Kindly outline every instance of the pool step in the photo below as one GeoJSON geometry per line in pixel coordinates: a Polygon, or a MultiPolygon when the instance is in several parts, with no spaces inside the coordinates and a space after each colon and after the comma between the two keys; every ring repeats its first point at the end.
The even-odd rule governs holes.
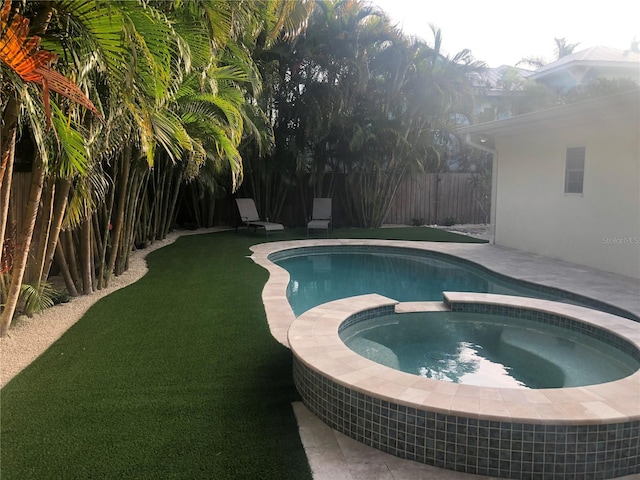
{"type": "Polygon", "coordinates": [[[449,307],[446,303],[442,302],[403,302],[396,305],[395,310],[396,313],[402,313],[421,312],[428,311],[432,312],[443,311],[450,311],[449,307]]]}
{"type": "MultiPolygon", "coordinates": [[[[588,338],[580,341],[568,341],[566,335],[551,336],[529,331],[513,331],[505,330],[500,340],[506,344],[542,358],[545,362],[550,363],[558,370],[565,379],[562,386],[566,388],[601,383],[603,377],[610,380],[619,378],[623,375],[625,362],[623,357],[617,357],[614,350],[607,355],[607,351],[597,350],[594,344],[590,344],[588,338]],[[620,369],[615,368],[616,364],[614,360],[606,361],[607,357],[617,359],[620,369]],[[589,360],[585,365],[585,359],[589,360]]],[[[628,373],[632,372],[631,366],[628,373]]]]}

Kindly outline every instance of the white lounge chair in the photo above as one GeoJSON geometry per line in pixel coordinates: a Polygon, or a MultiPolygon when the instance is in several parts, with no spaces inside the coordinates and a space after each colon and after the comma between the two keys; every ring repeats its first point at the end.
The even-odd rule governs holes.
{"type": "Polygon", "coordinates": [[[268,236],[269,232],[278,231],[284,231],[284,225],[279,223],[275,223],[261,220],[257,212],[254,200],[251,198],[235,198],[242,223],[249,228],[254,228],[255,231],[258,228],[264,228],[266,235],[268,236]]]}
{"type": "Polygon", "coordinates": [[[332,198],[315,198],[313,202],[312,217],[307,226],[307,236],[309,236],[309,230],[326,230],[327,237],[329,232],[332,216],[332,198]]]}

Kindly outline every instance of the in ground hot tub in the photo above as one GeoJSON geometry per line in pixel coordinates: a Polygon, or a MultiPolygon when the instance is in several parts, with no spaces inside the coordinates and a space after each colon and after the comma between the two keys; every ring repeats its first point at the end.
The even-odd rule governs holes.
{"type": "Polygon", "coordinates": [[[517,388],[565,388],[612,382],[631,375],[640,368],[640,362],[627,352],[579,329],[572,329],[539,321],[503,315],[491,315],[461,311],[427,311],[384,315],[340,327],[339,334],[344,343],[357,354],[391,368],[427,378],[477,386],[517,388]]]}
{"type": "Polygon", "coordinates": [[[339,337],[338,331],[366,320],[400,312],[432,310],[449,310],[524,319],[582,333],[621,351],[640,362],[640,331],[636,322],[587,308],[536,299],[475,293],[445,293],[445,305],[431,302],[402,303],[377,295],[354,297],[318,306],[299,317],[289,328],[288,340],[294,355],[294,380],[306,406],[333,428],[361,442],[400,457],[463,472],[510,478],[611,478],[640,472],[639,452],[640,430],[640,375],[639,371],[610,382],[567,388],[510,388],[461,384],[427,378],[393,369],[360,356],[348,348],[339,337]]]}

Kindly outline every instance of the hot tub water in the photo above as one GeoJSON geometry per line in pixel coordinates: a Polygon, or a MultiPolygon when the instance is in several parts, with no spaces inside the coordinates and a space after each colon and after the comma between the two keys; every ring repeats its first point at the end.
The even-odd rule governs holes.
{"type": "Polygon", "coordinates": [[[340,331],[340,336],[347,346],[360,355],[394,369],[433,379],[480,386],[516,388],[564,388],[604,383],[626,377],[636,371],[640,366],[633,358],[603,342],[578,332],[529,320],[496,315],[486,315],[463,312],[422,312],[388,315],[353,324],[340,331]]]}

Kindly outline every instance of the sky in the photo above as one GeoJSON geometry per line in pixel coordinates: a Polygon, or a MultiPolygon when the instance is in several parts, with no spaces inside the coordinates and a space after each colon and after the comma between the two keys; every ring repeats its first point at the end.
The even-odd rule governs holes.
{"type": "Polygon", "coordinates": [[[629,48],[634,37],[640,41],[640,1],[636,0],[527,0],[370,0],[387,12],[392,21],[400,26],[404,33],[420,37],[433,44],[430,23],[442,30],[442,51],[451,56],[466,48],[471,50],[475,58],[485,62],[489,66],[514,65],[524,57],[541,57],[550,62],[555,60],[555,38],[566,38],[568,43],[579,43],[574,52],[600,45],[625,50],[629,48]]]}

